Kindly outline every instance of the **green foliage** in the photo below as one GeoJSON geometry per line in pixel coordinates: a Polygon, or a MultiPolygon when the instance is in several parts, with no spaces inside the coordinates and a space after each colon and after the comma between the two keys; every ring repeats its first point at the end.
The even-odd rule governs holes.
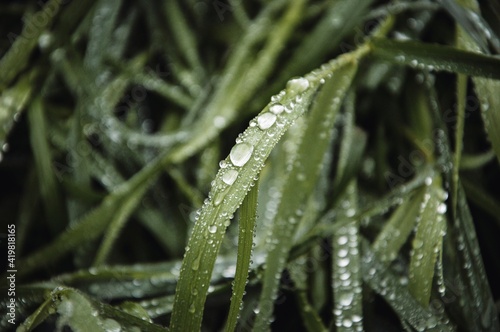
{"type": "MultiPolygon", "coordinates": [[[[381,1],[359,0],[189,1],[53,0],[45,2],[24,1],[1,4],[0,79],[0,235],[8,232],[7,225],[16,224],[16,256],[7,270],[16,270],[15,325],[7,313],[12,297],[4,274],[0,330],[145,331],[252,331],[360,331],[377,329],[419,331],[498,331],[499,270],[496,248],[500,231],[497,184],[500,179],[500,44],[496,1],[381,1]]],[[[0,243],[7,253],[7,236],[1,236],[0,243]]]]}

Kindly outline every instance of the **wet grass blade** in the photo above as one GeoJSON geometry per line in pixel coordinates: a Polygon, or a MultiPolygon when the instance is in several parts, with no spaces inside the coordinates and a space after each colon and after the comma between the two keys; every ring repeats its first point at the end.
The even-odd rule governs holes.
{"type": "Polygon", "coordinates": [[[333,248],[332,277],[332,285],[334,300],[333,312],[334,316],[334,321],[337,331],[363,331],[362,292],[362,283],[361,270],[359,225],[355,220],[338,229],[332,237],[333,248]]]}
{"type": "Polygon", "coordinates": [[[441,187],[441,180],[438,176],[433,179],[429,178],[433,183],[426,182],[426,190],[420,208],[415,237],[412,244],[412,250],[410,254],[409,279],[408,289],[422,307],[427,308],[429,304],[436,263],[438,258],[438,254],[442,249],[442,240],[446,230],[446,218],[445,220],[446,206],[445,201],[448,196],[441,187]]]}
{"type": "Polygon", "coordinates": [[[417,69],[425,69],[460,73],[472,76],[478,76],[497,79],[500,79],[500,60],[496,57],[465,51],[453,47],[434,44],[428,44],[412,41],[400,41],[379,38],[371,40],[372,54],[377,58],[398,64],[410,66],[417,69]]]}
{"type": "Polygon", "coordinates": [[[275,239],[273,247],[269,249],[263,281],[263,288],[259,305],[260,313],[256,319],[254,330],[259,331],[269,330],[269,320],[273,311],[273,299],[278,290],[280,275],[285,266],[286,258],[292,245],[291,241],[299,218],[296,211],[302,211],[305,207],[305,203],[314,189],[322,167],[322,161],[331,141],[329,137],[333,131],[334,120],[346,92],[356,72],[357,64],[353,62],[339,68],[331,74],[334,78],[329,79],[319,94],[308,118],[304,134],[299,146],[297,157],[283,189],[283,195],[274,223],[273,232],[275,239]]]}
{"type": "Polygon", "coordinates": [[[395,210],[378,235],[372,246],[372,249],[382,262],[389,263],[395,259],[414,228],[423,198],[424,190],[421,189],[409,197],[411,198],[406,197],[401,205],[395,210]]]}
{"type": "MultiPolygon", "coordinates": [[[[198,218],[187,246],[177,290],[170,328],[175,331],[182,330],[196,330],[200,328],[205,300],[208,288],[208,283],[222,239],[233,215],[258,175],[272,149],[292,123],[307,110],[315,92],[326,78],[339,71],[343,73],[338,80],[346,85],[351,81],[346,68],[353,68],[356,57],[364,55],[368,51],[364,48],[357,53],[346,55],[332,62],[303,78],[297,78],[289,81],[285,90],[274,96],[272,100],[256,118],[251,121],[250,125],[239,137],[227,158],[221,162],[221,167],[214,181],[208,199],[199,212],[198,218]]],[[[171,159],[183,158],[185,150],[172,152],[171,159]]],[[[309,141],[316,146],[317,142],[309,141]]],[[[344,86],[341,92],[348,88],[344,86]]]]}
{"type": "Polygon", "coordinates": [[[235,330],[239,315],[244,293],[248,278],[248,274],[253,245],[254,232],[257,208],[258,186],[258,181],[247,195],[243,201],[240,211],[239,229],[237,262],[235,275],[233,285],[233,289],[227,323],[226,324],[225,331],[229,332],[235,330]]]}
{"type": "Polygon", "coordinates": [[[399,317],[402,322],[408,324],[417,331],[455,331],[454,326],[449,323],[449,319],[443,314],[422,307],[418,301],[411,295],[406,287],[401,284],[401,278],[390,270],[388,266],[380,261],[370,249],[367,243],[363,243],[362,275],[365,282],[388,303],[399,317]]]}
{"type": "Polygon", "coordinates": [[[48,139],[49,134],[44,105],[39,97],[33,101],[32,106],[28,113],[28,119],[30,126],[30,139],[35,162],[35,166],[40,188],[40,196],[44,204],[44,209],[49,226],[53,235],[56,235],[65,228],[67,220],[60,187],[53,169],[52,159],[52,155],[48,139]]]}
{"type": "Polygon", "coordinates": [[[25,20],[25,24],[20,36],[18,36],[11,32],[7,36],[13,43],[10,49],[0,60],[0,85],[0,91],[6,88],[21,71],[26,68],[31,55],[38,43],[39,38],[44,31],[51,25],[58,14],[62,4],[60,0],[51,0],[45,4],[43,8],[37,12],[31,15],[25,20]]]}

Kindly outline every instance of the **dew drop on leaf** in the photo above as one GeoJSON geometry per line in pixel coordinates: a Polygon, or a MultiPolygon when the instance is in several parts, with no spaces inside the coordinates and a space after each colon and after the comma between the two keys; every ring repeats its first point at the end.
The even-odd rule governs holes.
{"type": "Polygon", "coordinates": [[[272,105],[269,109],[269,111],[277,115],[281,114],[285,109],[283,105],[279,104],[274,104],[276,105],[272,105]]]}
{"type": "Polygon", "coordinates": [[[222,181],[228,185],[232,185],[235,181],[238,175],[238,171],[237,171],[233,169],[229,169],[231,170],[227,170],[222,176],[222,181]]]}
{"type": "Polygon", "coordinates": [[[302,78],[296,78],[289,81],[288,82],[286,87],[288,91],[292,94],[298,94],[304,92],[309,86],[309,82],[307,79],[300,77],[302,78]]]}
{"type": "Polygon", "coordinates": [[[253,146],[247,143],[241,143],[236,145],[235,145],[230,152],[230,159],[233,164],[240,167],[245,165],[248,161],[250,158],[252,154],[254,149],[253,146]]]}
{"type": "Polygon", "coordinates": [[[266,112],[258,116],[257,121],[258,125],[260,129],[265,130],[271,127],[275,122],[277,117],[276,116],[276,115],[270,112],[266,112]]]}

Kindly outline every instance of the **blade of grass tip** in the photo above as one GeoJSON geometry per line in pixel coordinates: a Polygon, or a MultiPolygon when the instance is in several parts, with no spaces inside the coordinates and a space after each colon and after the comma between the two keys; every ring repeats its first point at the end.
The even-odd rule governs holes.
{"type": "Polygon", "coordinates": [[[446,231],[446,218],[445,220],[446,206],[445,202],[447,195],[442,188],[442,179],[438,176],[426,179],[426,189],[420,209],[417,225],[415,237],[412,244],[412,250],[410,254],[409,279],[408,288],[413,297],[419,302],[422,307],[427,308],[429,304],[434,273],[438,255],[442,248],[443,237],[446,231]]]}
{"type": "Polygon", "coordinates": [[[243,300],[243,296],[248,279],[248,275],[253,245],[253,241],[257,208],[258,187],[258,183],[257,181],[243,201],[240,212],[238,245],[237,262],[233,285],[233,289],[227,323],[226,324],[225,331],[230,332],[235,330],[243,300]]]}
{"type": "Polygon", "coordinates": [[[495,150],[490,150],[484,153],[476,154],[463,154],[461,158],[460,165],[460,170],[471,170],[483,167],[484,166],[496,158],[495,150]]]}
{"type": "Polygon", "coordinates": [[[361,267],[363,279],[369,287],[381,296],[391,307],[398,316],[403,324],[408,324],[417,331],[455,331],[455,327],[451,324],[449,319],[444,312],[439,312],[423,308],[413,297],[402,283],[400,276],[391,271],[389,266],[381,262],[369,247],[367,241],[362,241],[362,248],[363,255],[361,267]]]}
{"type": "MultiPolygon", "coordinates": [[[[333,311],[334,321],[337,331],[363,331],[362,292],[361,286],[362,282],[360,264],[360,246],[359,223],[355,220],[352,221],[342,226],[333,234],[332,239],[333,252],[332,259],[332,272],[331,283],[333,294],[333,311]]],[[[341,204],[343,211],[339,212],[349,217],[353,216],[356,212],[357,208],[357,183],[354,179],[348,186],[345,199],[341,204]]]]}
{"type": "MultiPolygon", "coordinates": [[[[325,65],[321,70],[310,74],[304,78],[297,78],[289,81],[285,90],[272,98],[272,102],[265,107],[264,111],[251,121],[250,125],[238,139],[227,158],[220,163],[221,167],[216,177],[208,198],[199,213],[186,249],[176,293],[176,298],[170,326],[172,330],[196,330],[200,328],[205,300],[211,273],[218,253],[223,236],[233,214],[240,204],[273,148],[283,134],[297,118],[307,110],[312,97],[322,81],[338,69],[346,66],[358,56],[364,55],[368,49],[364,48],[357,53],[344,56],[325,65]]],[[[186,154],[182,146],[169,153],[170,161],[175,162],[184,158],[186,154]]]]}
{"type": "Polygon", "coordinates": [[[390,61],[397,64],[408,65],[413,68],[453,72],[460,73],[472,76],[480,76],[495,79],[500,79],[500,60],[496,57],[461,50],[453,47],[412,41],[399,41],[380,38],[374,38],[370,43],[372,50],[372,54],[378,59],[390,61]]]}
{"type": "Polygon", "coordinates": [[[403,202],[393,213],[390,218],[385,224],[381,232],[379,233],[372,246],[372,250],[379,258],[383,263],[390,263],[396,258],[400,250],[407,240],[415,226],[424,194],[424,189],[420,189],[412,195],[408,194],[402,197],[403,202]]]}
{"type": "Polygon", "coordinates": [[[41,200],[44,204],[44,209],[49,228],[54,236],[59,233],[65,228],[67,222],[66,213],[64,206],[59,184],[52,167],[52,152],[49,145],[48,138],[48,133],[47,122],[45,116],[45,110],[41,98],[37,97],[33,102],[31,108],[28,113],[28,121],[30,128],[30,140],[35,162],[35,167],[39,183],[41,200]]]}
{"type": "Polygon", "coordinates": [[[285,266],[286,259],[292,246],[291,239],[294,234],[299,215],[304,208],[305,203],[315,187],[320,173],[324,156],[330,145],[335,117],[341,106],[342,100],[353,79],[357,69],[357,62],[354,60],[335,70],[325,84],[319,94],[309,116],[305,131],[299,146],[297,157],[283,189],[283,195],[274,221],[273,230],[274,237],[273,246],[269,249],[263,280],[263,287],[259,305],[260,312],[256,319],[254,330],[259,331],[265,331],[269,329],[269,321],[273,311],[273,299],[278,290],[280,275],[285,266]]]}
{"type": "Polygon", "coordinates": [[[11,32],[8,35],[9,40],[13,43],[11,47],[7,52],[0,60],[0,73],[2,73],[0,77],[0,91],[6,88],[12,81],[28,64],[31,55],[39,41],[39,38],[46,29],[52,25],[52,23],[59,12],[62,4],[61,0],[51,0],[44,5],[42,9],[26,18],[21,35],[18,36],[11,32]]]}
{"type": "Polygon", "coordinates": [[[23,323],[21,323],[17,330],[18,332],[31,331],[46,320],[50,315],[54,314],[55,310],[54,300],[50,297],[44,301],[30,316],[25,319],[23,323]]]}

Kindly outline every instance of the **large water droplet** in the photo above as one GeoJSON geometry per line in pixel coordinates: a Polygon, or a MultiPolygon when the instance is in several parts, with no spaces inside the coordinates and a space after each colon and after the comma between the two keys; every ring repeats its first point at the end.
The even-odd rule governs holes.
{"type": "Polygon", "coordinates": [[[293,94],[298,94],[304,92],[309,86],[309,82],[307,79],[300,77],[301,78],[296,78],[289,81],[288,82],[286,87],[289,92],[293,94]]]}
{"type": "Polygon", "coordinates": [[[258,116],[257,121],[258,125],[260,129],[265,130],[271,127],[275,122],[277,117],[276,116],[276,115],[270,112],[266,112],[258,116]]]}
{"type": "Polygon", "coordinates": [[[283,105],[279,104],[274,104],[276,105],[272,105],[269,109],[269,111],[277,115],[281,114],[285,109],[283,105]]]}
{"type": "Polygon", "coordinates": [[[230,159],[232,163],[236,166],[240,166],[240,167],[246,164],[250,158],[253,152],[254,148],[253,146],[247,143],[241,143],[236,145],[231,149],[230,154],[230,159]]]}
{"type": "Polygon", "coordinates": [[[233,169],[229,169],[231,170],[227,170],[222,176],[222,181],[228,185],[232,185],[235,181],[238,175],[238,171],[237,171],[233,169]]]}
{"type": "Polygon", "coordinates": [[[123,329],[121,329],[121,326],[116,320],[108,318],[103,321],[102,326],[103,327],[105,331],[112,332],[119,332],[123,329]]]}

